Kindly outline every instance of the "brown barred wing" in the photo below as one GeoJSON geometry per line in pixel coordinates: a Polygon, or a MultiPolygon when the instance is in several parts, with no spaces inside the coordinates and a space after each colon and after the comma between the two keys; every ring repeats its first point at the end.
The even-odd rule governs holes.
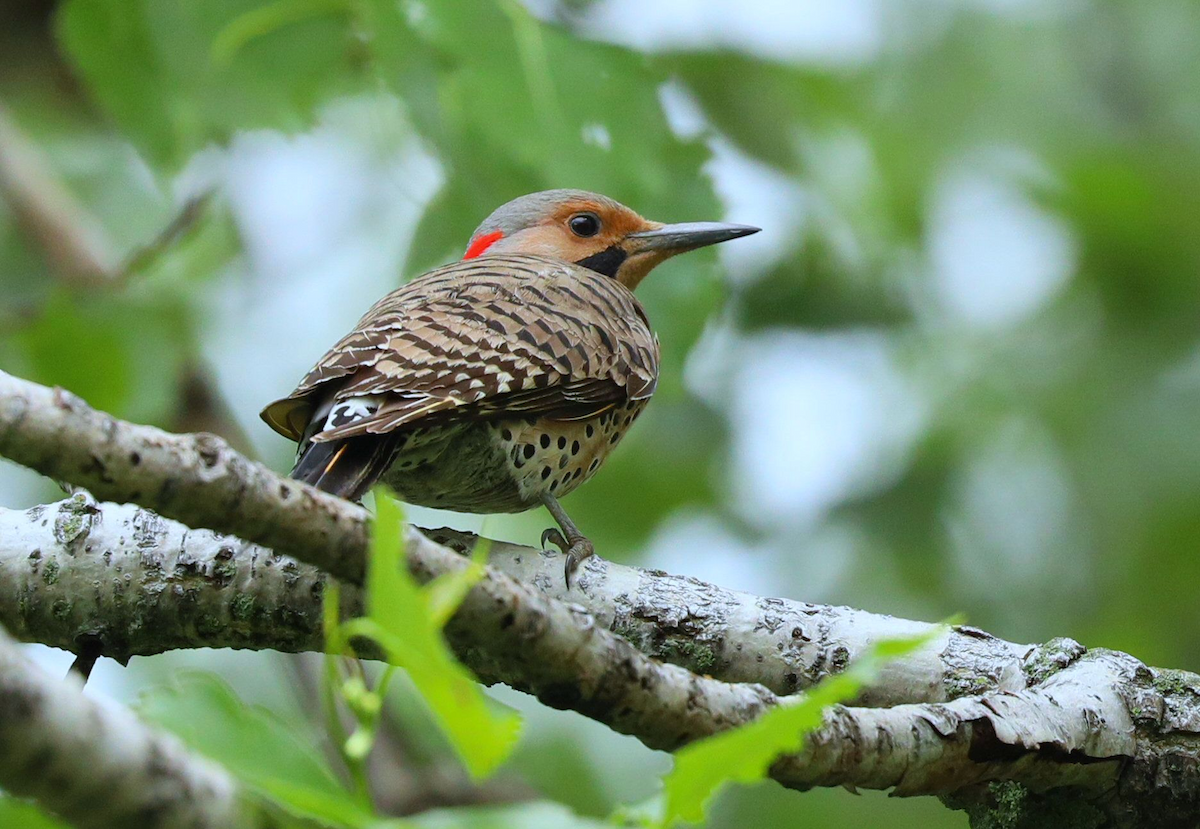
{"type": "Polygon", "coordinates": [[[321,359],[292,395],[264,410],[264,419],[283,434],[301,433],[313,409],[312,399],[324,398],[332,388],[337,400],[378,394],[383,401],[369,417],[318,433],[314,440],[326,441],[361,435],[389,433],[409,425],[511,416],[586,419],[627,400],[649,398],[657,382],[659,348],[641,306],[628,290],[608,277],[556,259],[520,254],[485,256],[444,267],[406,285],[378,302],[349,334],[321,359]]]}

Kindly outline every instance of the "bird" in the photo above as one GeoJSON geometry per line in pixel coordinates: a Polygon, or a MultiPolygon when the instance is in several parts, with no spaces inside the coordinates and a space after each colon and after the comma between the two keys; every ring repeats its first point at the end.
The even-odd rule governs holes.
{"type": "Polygon", "coordinates": [[[326,352],[290,394],[265,406],[260,416],[272,429],[299,444],[291,477],[356,502],[378,481],[387,485],[406,503],[470,513],[522,512],[544,504],[557,524],[542,534],[542,548],[554,543],[565,555],[564,576],[568,590],[577,567],[594,553],[594,546],[563,509],[559,500],[590,479],[626,434],[657,389],[661,351],[645,310],[633,292],[653,267],[677,254],[756,233],[757,226],[711,222],[665,224],[647,219],[612,198],[583,190],[554,189],[521,196],[496,209],[473,232],[462,259],[421,275],[376,302],[347,335],[326,352]]]}

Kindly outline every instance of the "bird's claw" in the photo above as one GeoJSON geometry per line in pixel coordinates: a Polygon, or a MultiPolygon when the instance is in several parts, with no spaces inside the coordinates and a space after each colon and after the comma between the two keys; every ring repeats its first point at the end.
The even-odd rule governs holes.
{"type": "Polygon", "coordinates": [[[566,560],[564,566],[564,577],[566,589],[570,591],[572,575],[582,562],[594,554],[594,548],[591,542],[585,538],[578,538],[566,551],[566,560]]]}
{"type": "Polygon", "coordinates": [[[560,551],[565,552],[570,546],[558,528],[551,527],[544,530],[541,536],[541,546],[544,552],[547,548],[547,542],[559,547],[560,551]]]}
{"type": "Polygon", "coordinates": [[[579,536],[568,541],[557,528],[548,528],[542,532],[541,543],[544,551],[548,542],[554,544],[565,554],[564,577],[567,590],[571,590],[571,580],[574,573],[582,562],[594,554],[594,546],[587,537],[579,536]]]}

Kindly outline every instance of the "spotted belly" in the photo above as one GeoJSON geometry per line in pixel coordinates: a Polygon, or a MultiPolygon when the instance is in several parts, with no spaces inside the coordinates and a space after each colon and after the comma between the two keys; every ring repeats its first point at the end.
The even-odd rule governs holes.
{"type": "Polygon", "coordinates": [[[564,421],[541,419],[531,422],[523,420],[502,421],[494,425],[496,436],[504,450],[510,474],[523,498],[532,505],[538,503],[544,492],[561,498],[592,477],[625,435],[644,406],[644,401],[631,401],[588,420],[564,421]]]}
{"type": "Polygon", "coordinates": [[[449,425],[424,432],[419,440],[405,442],[383,479],[406,503],[470,513],[520,512],[539,505],[544,492],[561,498],[592,477],[626,433],[644,406],[645,401],[632,401],[588,420],[510,419],[449,425]]]}

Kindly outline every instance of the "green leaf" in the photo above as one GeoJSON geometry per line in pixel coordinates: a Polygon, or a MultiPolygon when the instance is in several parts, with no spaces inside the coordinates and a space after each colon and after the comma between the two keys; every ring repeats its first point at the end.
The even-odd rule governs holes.
{"type": "Polygon", "coordinates": [[[851,699],[875,676],[882,664],[912,651],[934,639],[943,628],[938,628],[924,635],[877,642],[843,673],[825,678],[805,694],[784,698],[780,705],[748,724],[693,743],[676,752],[674,767],[664,780],[665,808],[660,826],[668,827],[680,821],[698,822],[704,819],[707,804],[720,788],[729,783],[751,783],[763,779],[773,761],[781,755],[795,753],[803,746],[804,735],[821,725],[826,710],[831,706],[851,699]]]}
{"type": "Polygon", "coordinates": [[[348,15],[350,10],[349,0],[278,0],[272,3],[250,10],[235,18],[217,34],[212,43],[212,60],[216,66],[228,66],[247,43],[271,34],[289,25],[312,18],[328,15],[348,15]]]}
{"type": "Polygon", "coordinates": [[[11,797],[0,795],[0,827],[7,829],[67,829],[67,825],[46,815],[33,805],[11,797]]]}
{"type": "Polygon", "coordinates": [[[57,287],[32,319],[11,339],[18,355],[16,369],[31,380],[61,386],[82,397],[95,407],[134,421],[163,423],[177,405],[177,386],[190,326],[179,303],[170,297],[145,296],[134,292],[79,296],[57,287]]]}
{"type": "Polygon", "coordinates": [[[372,809],[356,800],[339,782],[312,744],[300,737],[305,727],[286,721],[262,707],[245,705],[225,682],[211,674],[188,671],[175,678],[171,684],[147,691],[137,706],[142,717],[175,733],[194,749],[220,763],[253,792],[271,800],[292,814],[341,826],[363,827],[375,821],[372,809]]]}
{"type": "Polygon", "coordinates": [[[174,139],[174,129],[167,114],[171,111],[172,81],[158,63],[153,38],[138,3],[100,0],[74,0],[62,6],[58,20],[58,34],[67,54],[81,71],[83,78],[97,99],[124,128],[140,138],[153,157],[169,154],[174,139]]]}
{"type": "Polygon", "coordinates": [[[497,712],[468,671],[455,660],[444,640],[441,627],[482,571],[482,564],[476,560],[461,572],[441,579],[430,587],[422,588],[410,575],[404,563],[402,517],[399,505],[382,489],[375,490],[376,510],[366,591],[369,616],[343,625],[346,636],[367,636],[380,644],[393,664],[404,668],[472,776],[478,778],[491,773],[506,759],[517,742],[521,721],[514,712],[497,712]]]}
{"type": "Polygon", "coordinates": [[[94,97],[153,163],[173,171],[193,153],[209,143],[225,141],[234,131],[261,128],[294,130],[306,127],[315,108],[337,94],[362,90],[362,56],[344,14],[336,14],[338,4],[309,2],[269,3],[258,0],[209,0],[200,4],[157,0],[69,0],[58,19],[58,37],[94,97]]]}

